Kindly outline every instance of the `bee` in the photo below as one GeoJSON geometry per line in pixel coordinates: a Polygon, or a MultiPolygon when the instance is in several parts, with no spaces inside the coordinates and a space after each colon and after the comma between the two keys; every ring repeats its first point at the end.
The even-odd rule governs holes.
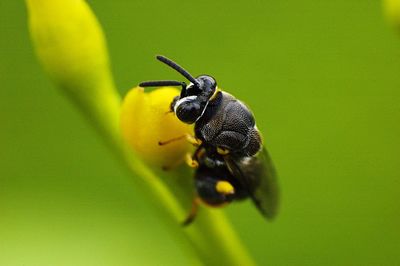
{"type": "Polygon", "coordinates": [[[187,124],[194,124],[194,136],[181,136],[174,139],[158,143],[162,145],[185,138],[197,147],[193,155],[188,156],[187,162],[191,167],[196,168],[194,179],[197,195],[193,201],[192,209],[183,224],[188,225],[194,220],[200,203],[214,207],[223,206],[233,201],[251,198],[257,208],[265,218],[270,219],[275,218],[278,208],[279,193],[275,168],[262,142],[261,134],[256,126],[254,116],[248,107],[229,93],[218,89],[216,80],[208,75],[200,75],[195,78],[186,70],[168,58],[158,55],[157,59],[178,72],[187,79],[190,83],[172,80],[146,81],[138,85],[142,87],[177,86],[181,87],[181,93],[172,100],[169,111],[174,112],[178,119],[187,124]]]}

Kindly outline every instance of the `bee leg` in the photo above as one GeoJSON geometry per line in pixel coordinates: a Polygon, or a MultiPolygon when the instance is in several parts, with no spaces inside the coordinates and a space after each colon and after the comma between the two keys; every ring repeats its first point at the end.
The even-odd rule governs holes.
{"type": "Polygon", "coordinates": [[[189,153],[187,153],[186,156],[186,162],[189,167],[193,168],[197,168],[199,165],[198,161],[192,157],[193,156],[189,153]]]}
{"type": "Polygon", "coordinates": [[[198,148],[192,156],[190,152],[186,153],[185,157],[182,157],[182,159],[178,160],[173,164],[168,166],[162,166],[162,170],[167,171],[172,169],[176,167],[182,163],[183,161],[184,160],[189,167],[194,168],[198,168],[199,164],[198,160],[205,154],[206,150],[203,148],[198,148]]]}
{"type": "Polygon", "coordinates": [[[217,147],[217,153],[221,155],[225,155],[229,154],[230,151],[227,149],[221,147],[217,147]]]}
{"type": "Polygon", "coordinates": [[[200,203],[200,199],[199,197],[195,197],[193,200],[191,209],[188,215],[182,223],[182,227],[183,225],[184,227],[190,225],[194,220],[195,219],[199,208],[198,208],[200,203]]]}
{"type": "Polygon", "coordinates": [[[190,143],[195,146],[200,146],[201,142],[201,140],[189,134],[187,134],[165,141],[160,141],[157,143],[161,146],[166,145],[172,143],[176,141],[179,141],[185,139],[190,143]]]}
{"type": "Polygon", "coordinates": [[[204,156],[206,152],[206,149],[204,147],[200,147],[197,149],[196,150],[193,155],[192,158],[196,158],[194,159],[198,160],[204,156]]]}
{"type": "Polygon", "coordinates": [[[196,147],[200,146],[202,143],[202,141],[194,136],[193,136],[189,134],[186,135],[186,140],[190,143],[196,147]]]}
{"type": "Polygon", "coordinates": [[[178,141],[182,140],[186,138],[186,135],[183,135],[181,136],[167,140],[168,141],[160,141],[157,143],[161,146],[162,146],[172,143],[176,141],[178,141]]]}

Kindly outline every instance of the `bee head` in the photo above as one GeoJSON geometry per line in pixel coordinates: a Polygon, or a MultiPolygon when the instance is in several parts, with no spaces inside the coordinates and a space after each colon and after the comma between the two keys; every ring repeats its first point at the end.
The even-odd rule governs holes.
{"type": "Polygon", "coordinates": [[[204,113],[210,99],[215,92],[217,85],[215,79],[210,76],[206,75],[201,75],[196,78],[197,83],[190,83],[186,88],[182,88],[181,94],[178,100],[171,104],[172,109],[180,120],[186,123],[191,124],[196,122],[204,113]]]}
{"type": "Polygon", "coordinates": [[[212,77],[208,75],[201,75],[197,77],[196,78],[197,84],[190,83],[188,87],[186,88],[186,92],[188,96],[195,95],[204,98],[204,100],[209,100],[214,93],[217,87],[217,85],[216,80],[212,77]]]}
{"type": "Polygon", "coordinates": [[[173,110],[180,121],[190,124],[195,123],[202,115],[206,107],[207,103],[205,103],[199,100],[197,96],[187,96],[178,100],[173,107],[173,110]]]}
{"type": "Polygon", "coordinates": [[[170,80],[162,81],[149,81],[140,83],[140,87],[161,86],[181,86],[182,88],[180,96],[174,98],[174,99],[170,106],[170,110],[174,112],[181,121],[190,124],[195,123],[204,113],[207,107],[209,101],[216,91],[217,87],[216,79],[208,75],[201,75],[195,78],[187,71],[171,60],[163,56],[157,56],[156,58],[178,72],[191,82],[186,86],[185,82],[174,81],[170,80]]]}

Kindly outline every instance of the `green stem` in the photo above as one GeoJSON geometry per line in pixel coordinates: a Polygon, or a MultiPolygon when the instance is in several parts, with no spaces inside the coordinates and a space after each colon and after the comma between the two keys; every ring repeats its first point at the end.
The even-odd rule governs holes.
{"type": "MultiPolygon", "coordinates": [[[[115,87],[109,66],[108,55],[104,35],[96,18],[86,3],[81,0],[26,0],[29,13],[29,26],[31,35],[38,57],[46,71],[52,79],[81,111],[102,136],[108,145],[134,178],[133,179],[144,192],[145,199],[153,205],[156,212],[169,227],[180,244],[190,255],[194,264],[217,265],[255,265],[224,215],[220,211],[204,209],[194,223],[186,228],[181,228],[180,223],[186,215],[190,196],[190,186],[176,186],[172,183],[167,185],[155,171],[146,166],[123,142],[120,132],[119,117],[121,98],[115,87]]],[[[188,170],[185,174],[187,180],[188,170]]]]}
{"type": "MultiPolygon", "coordinates": [[[[143,163],[123,144],[119,133],[115,134],[116,130],[108,127],[108,131],[100,131],[105,139],[110,143],[114,143],[110,147],[118,157],[122,158],[125,165],[140,187],[144,188],[148,200],[152,202],[160,217],[169,217],[168,221],[169,227],[176,233],[173,235],[180,235],[184,234],[191,244],[204,265],[256,265],[253,261],[242,244],[226,217],[220,210],[203,209],[194,223],[185,228],[180,225],[183,220],[187,215],[188,209],[184,207],[190,204],[190,191],[180,191],[176,188],[167,187],[158,176],[143,163]],[[173,190],[185,196],[178,198],[171,192],[173,190]],[[110,138],[114,141],[109,142],[110,138]]],[[[179,177],[188,178],[188,170],[181,173],[177,172],[174,174],[185,175],[179,177]]],[[[191,189],[187,185],[180,188],[183,189],[191,189]]]]}

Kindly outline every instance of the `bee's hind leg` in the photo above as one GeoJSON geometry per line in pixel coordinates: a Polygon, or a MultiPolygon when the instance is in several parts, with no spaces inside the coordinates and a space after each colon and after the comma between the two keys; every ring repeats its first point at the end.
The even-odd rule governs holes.
{"type": "Polygon", "coordinates": [[[191,209],[188,215],[182,223],[182,226],[186,227],[192,223],[196,217],[198,212],[200,203],[200,199],[199,197],[195,197],[193,200],[191,209]]]}

